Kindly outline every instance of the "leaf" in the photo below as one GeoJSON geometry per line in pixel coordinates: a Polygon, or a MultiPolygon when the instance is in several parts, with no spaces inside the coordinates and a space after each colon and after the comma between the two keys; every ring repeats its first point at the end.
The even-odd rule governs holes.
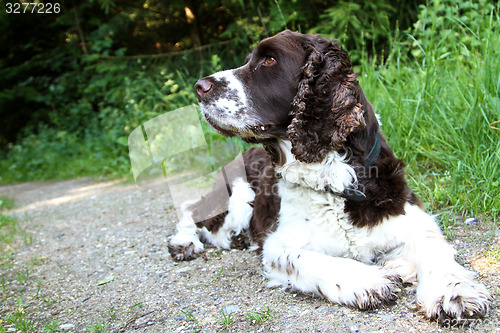
{"type": "Polygon", "coordinates": [[[120,136],[122,137],[118,137],[115,141],[119,144],[123,146],[128,146],[128,137],[126,136],[120,136]]]}
{"type": "Polygon", "coordinates": [[[108,283],[114,280],[114,276],[112,275],[109,276],[102,280],[100,280],[97,282],[97,286],[100,286],[108,283]]]}

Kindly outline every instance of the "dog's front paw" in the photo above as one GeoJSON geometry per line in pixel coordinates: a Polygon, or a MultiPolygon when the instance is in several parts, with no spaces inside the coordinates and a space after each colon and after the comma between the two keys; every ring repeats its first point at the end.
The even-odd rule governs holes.
{"type": "Polygon", "coordinates": [[[397,300],[398,294],[402,288],[402,280],[398,275],[391,272],[385,272],[379,269],[366,266],[364,269],[364,274],[346,281],[339,281],[334,284],[318,285],[318,293],[333,302],[353,307],[362,310],[373,310],[385,304],[390,304],[397,300]]]}
{"type": "Polygon", "coordinates": [[[486,288],[483,285],[467,280],[465,281],[457,281],[451,282],[445,285],[438,283],[426,286],[417,293],[417,302],[422,312],[430,319],[434,319],[441,321],[448,319],[456,319],[458,320],[472,318],[476,318],[485,316],[489,308],[491,297],[486,288]]]}
{"type": "Polygon", "coordinates": [[[175,242],[175,239],[171,239],[168,246],[168,250],[174,260],[179,261],[187,261],[195,259],[200,256],[204,249],[204,247],[202,243],[198,241],[190,242],[175,242]]]}
{"type": "Polygon", "coordinates": [[[355,291],[355,301],[354,305],[361,310],[372,310],[377,308],[383,304],[388,304],[392,303],[396,301],[398,297],[398,293],[401,292],[402,286],[402,279],[397,275],[386,275],[382,277],[379,283],[371,287],[360,293],[355,291]]]}

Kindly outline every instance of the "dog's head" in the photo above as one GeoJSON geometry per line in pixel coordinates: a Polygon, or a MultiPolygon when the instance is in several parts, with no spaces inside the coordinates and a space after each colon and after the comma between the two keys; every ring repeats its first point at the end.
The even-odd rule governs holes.
{"type": "Polygon", "coordinates": [[[290,140],[292,147],[292,152],[298,160],[309,163],[321,161],[329,151],[345,149],[345,143],[350,134],[364,128],[368,117],[375,119],[375,115],[367,115],[366,111],[372,107],[365,99],[352,68],[348,54],[336,43],[317,35],[295,33],[287,30],[262,41],[248,56],[245,64],[241,67],[216,73],[197,82],[195,88],[201,107],[201,111],[207,122],[225,136],[241,136],[245,141],[269,143],[276,139],[290,140]]]}

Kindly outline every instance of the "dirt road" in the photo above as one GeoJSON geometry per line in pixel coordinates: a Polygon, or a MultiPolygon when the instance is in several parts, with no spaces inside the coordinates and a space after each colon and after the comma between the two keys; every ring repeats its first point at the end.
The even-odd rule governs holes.
{"type": "MultiPolygon", "coordinates": [[[[1,315],[4,320],[15,312],[19,302],[23,305],[23,318],[34,321],[35,331],[49,330],[51,326],[67,332],[275,332],[445,332],[450,331],[499,332],[500,265],[498,255],[498,222],[478,220],[470,225],[463,223],[450,230],[460,263],[475,269],[494,297],[493,306],[487,318],[471,321],[469,328],[460,328],[453,322],[440,326],[423,318],[414,308],[415,288],[406,287],[396,305],[369,312],[363,312],[331,304],[320,298],[267,287],[257,255],[248,251],[220,251],[210,248],[204,256],[193,261],[179,263],[173,262],[167,250],[167,236],[173,233],[177,217],[170,197],[163,183],[144,187],[112,181],[98,182],[87,179],[23,184],[0,187],[0,196],[15,198],[15,207],[5,214],[17,216],[23,229],[24,241],[15,243],[10,250],[13,254],[2,263],[1,315]]],[[[6,327],[16,331],[12,325],[6,327]]]]}

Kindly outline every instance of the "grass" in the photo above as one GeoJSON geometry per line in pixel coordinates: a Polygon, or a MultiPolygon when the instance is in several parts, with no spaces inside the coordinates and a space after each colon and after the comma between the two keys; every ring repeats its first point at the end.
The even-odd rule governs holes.
{"type": "MultiPolygon", "coordinates": [[[[0,200],[0,266],[5,269],[9,269],[13,254],[10,244],[14,241],[21,231],[18,224],[18,220],[16,218],[6,215],[2,213],[3,210],[12,208],[14,205],[14,200],[6,197],[1,197],[0,200]]],[[[5,290],[5,279],[2,275],[2,289],[5,290]]]]}
{"type": "Polygon", "coordinates": [[[491,249],[486,251],[485,252],[484,254],[495,262],[499,262],[500,260],[500,243],[499,243],[492,245],[491,249]]]}
{"type": "MultiPolygon", "coordinates": [[[[402,41],[395,41],[395,47],[382,66],[377,61],[365,61],[360,69],[360,81],[365,93],[381,116],[383,131],[398,157],[402,158],[407,165],[407,177],[410,185],[427,204],[430,211],[442,213],[441,220],[444,226],[453,223],[454,216],[481,217],[492,222],[500,218],[500,130],[491,127],[494,122],[500,120],[500,22],[498,14],[492,11],[483,18],[478,18],[474,27],[467,26],[463,21],[449,19],[446,23],[447,31],[465,31],[469,33],[454,43],[435,26],[435,30],[421,36],[407,36],[420,52],[409,53],[402,41]]],[[[430,22],[434,13],[430,13],[430,22]]]]}
{"type": "Polygon", "coordinates": [[[15,272],[17,280],[20,285],[24,285],[29,281],[30,275],[30,269],[27,265],[23,270],[20,270],[15,272]]]}
{"type": "Polygon", "coordinates": [[[222,318],[220,322],[224,329],[230,330],[229,329],[233,323],[234,320],[232,312],[228,312],[226,308],[225,307],[221,309],[222,317],[222,318]]]}
{"type": "Polygon", "coordinates": [[[212,282],[214,282],[220,279],[224,270],[224,267],[222,267],[217,274],[216,277],[213,278],[212,282]]]}
{"type": "Polygon", "coordinates": [[[12,242],[20,230],[16,218],[5,215],[1,212],[14,208],[14,200],[10,198],[2,196],[0,199],[0,251],[1,249],[0,257],[0,263],[3,262],[3,258],[5,257],[7,251],[2,250],[4,247],[12,242]]]}
{"type": "Polygon", "coordinates": [[[48,323],[44,325],[43,330],[43,332],[48,332],[46,333],[53,332],[59,332],[63,331],[60,328],[59,322],[57,319],[53,319],[55,320],[52,320],[48,323]]]}
{"type": "Polygon", "coordinates": [[[106,332],[108,327],[108,323],[106,321],[98,319],[94,325],[87,325],[87,330],[89,330],[91,332],[97,332],[102,333],[106,332]]]}
{"type": "MultiPolygon", "coordinates": [[[[6,245],[11,243],[20,230],[16,218],[5,215],[4,215],[0,213],[0,245],[6,245]]],[[[2,255],[3,257],[3,252],[2,255]]]]}
{"type": "MultiPolygon", "coordinates": [[[[403,33],[396,31],[391,42],[392,48],[384,58],[370,59],[364,53],[359,68],[361,85],[382,119],[384,132],[397,155],[407,163],[407,177],[411,186],[428,206],[431,211],[440,213],[444,225],[451,224],[458,217],[476,217],[491,221],[499,220],[500,213],[500,130],[495,122],[500,121],[500,39],[499,6],[482,0],[477,1],[463,0],[461,9],[453,0],[430,1],[422,9],[414,29],[403,33]]],[[[121,72],[110,72],[109,77],[114,83],[110,89],[122,92],[101,112],[104,123],[94,127],[105,126],[104,136],[96,135],[84,140],[70,131],[48,128],[14,146],[0,163],[0,182],[9,182],[55,178],[70,178],[90,174],[131,177],[125,140],[130,130],[159,114],[194,102],[191,85],[195,79],[184,62],[182,69],[174,73],[164,68],[155,75],[139,71],[124,80],[116,75],[121,72]],[[122,110],[132,110],[126,115],[122,110]]],[[[230,64],[219,61],[206,64],[205,72],[227,68],[230,64]]],[[[221,138],[207,132],[208,142],[221,138]]],[[[10,205],[4,199],[0,199],[0,207],[10,205]]],[[[86,106],[82,104],[80,112],[85,115],[86,106]]]]}
{"type": "MultiPolygon", "coordinates": [[[[246,319],[250,321],[254,324],[258,323],[260,324],[265,322],[271,319],[275,314],[267,305],[263,312],[254,312],[248,311],[246,319]]],[[[235,319],[232,312],[228,311],[226,307],[223,307],[221,311],[222,317],[219,322],[222,326],[222,329],[230,331],[231,327],[235,324],[235,319]]],[[[198,320],[190,311],[179,309],[185,316],[186,321],[191,323],[195,326],[192,328],[193,332],[199,332],[201,328],[198,320]]]]}
{"type": "Polygon", "coordinates": [[[258,323],[262,323],[270,319],[274,316],[275,312],[270,310],[270,309],[267,305],[265,309],[263,312],[247,312],[247,318],[252,321],[258,323]]]}
{"type": "Polygon", "coordinates": [[[109,306],[111,307],[106,308],[107,315],[110,320],[115,320],[116,318],[116,308],[113,306],[109,306]]]}
{"type": "MultiPolygon", "coordinates": [[[[13,331],[18,332],[60,332],[59,324],[57,320],[52,320],[46,323],[42,323],[36,322],[28,309],[31,303],[35,300],[47,302],[46,298],[41,298],[40,294],[43,284],[43,280],[32,277],[33,267],[44,263],[46,258],[42,257],[26,261],[22,267],[14,268],[12,263],[14,250],[18,244],[30,244],[31,238],[27,237],[19,226],[17,218],[2,214],[2,211],[14,208],[14,200],[6,197],[0,197],[0,264],[3,269],[0,281],[0,333],[13,331]],[[27,300],[27,304],[22,300],[27,300]]],[[[55,302],[48,302],[52,304],[55,302]]]]}
{"type": "Polygon", "coordinates": [[[8,330],[10,331],[11,328],[14,328],[21,332],[25,332],[29,333],[35,330],[36,325],[34,321],[28,318],[29,317],[25,310],[26,306],[22,302],[21,298],[18,298],[17,305],[13,310],[8,312],[3,318],[0,322],[0,332],[3,330],[7,331],[8,330]]]}
{"type": "Polygon", "coordinates": [[[137,303],[136,303],[128,308],[130,309],[128,310],[133,311],[138,310],[143,308],[143,303],[141,302],[137,303]]]}
{"type": "Polygon", "coordinates": [[[8,210],[13,208],[14,206],[14,200],[10,198],[4,196],[0,196],[0,211],[5,209],[8,210]]]}
{"type": "Polygon", "coordinates": [[[190,311],[181,309],[180,311],[186,316],[186,321],[191,322],[193,325],[194,323],[193,332],[198,332],[200,331],[199,324],[198,320],[196,318],[190,311]]]}
{"type": "MultiPolygon", "coordinates": [[[[23,269],[14,271],[15,279],[21,288],[11,296],[10,292],[12,282],[8,275],[2,273],[0,295],[1,304],[0,311],[3,315],[0,318],[0,332],[5,332],[13,330],[20,332],[33,332],[37,326],[26,311],[27,306],[23,301],[20,295],[24,288],[30,278],[30,270],[27,264],[23,269]]],[[[12,244],[23,235],[17,219],[13,217],[3,214],[2,211],[10,209],[14,207],[14,200],[3,196],[0,200],[0,263],[3,269],[7,272],[12,270],[11,263],[13,259],[12,244]]]]}

